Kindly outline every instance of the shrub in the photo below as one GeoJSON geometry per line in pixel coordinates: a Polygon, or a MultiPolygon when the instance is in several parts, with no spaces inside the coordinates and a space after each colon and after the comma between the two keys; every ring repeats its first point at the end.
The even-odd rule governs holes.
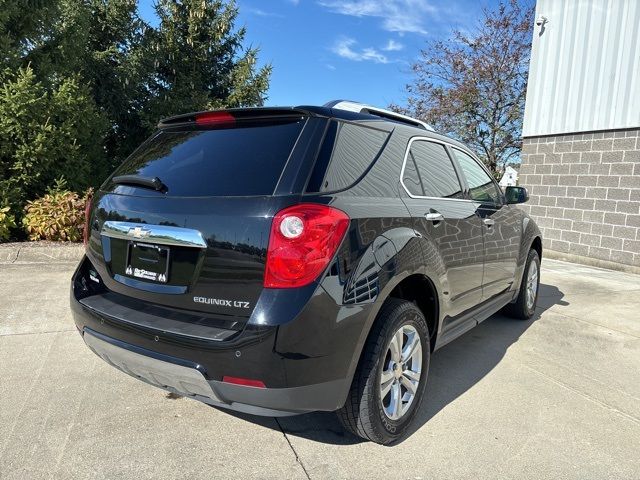
{"type": "Polygon", "coordinates": [[[97,109],[91,97],[89,87],[82,84],[78,78],[65,78],[50,86],[37,80],[35,71],[29,66],[15,70],[0,70],[0,163],[0,205],[11,207],[17,221],[27,200],[38,198],[47,193],[47,187],[54,183],[55,179],[64,176],[69,183],[69,189],[79,191],[103,178],[105,161],[102,142],[107,126],[102,115],[97,109]]]}
{"type": "Polygon", "coordinates": [[[0,241],[4,241],[9,239],[10,235],[10,230],[16,227],[14,216],[10,212],[10,208],[11,207],[7,206],[0,209],[0,241]]]}
{"type": "Polygon", "coordinates": [[[77,193],[67,190],[65,181],[58,181],[53,189],[43,197],[33,201],[27,202],[25,209],[26,213],[23,222],[30,240],[44,240],[77,242],[82,240],[84,224],[84,213],[86,202],[92,193],[90,188],[82,198],[77,193]]]}

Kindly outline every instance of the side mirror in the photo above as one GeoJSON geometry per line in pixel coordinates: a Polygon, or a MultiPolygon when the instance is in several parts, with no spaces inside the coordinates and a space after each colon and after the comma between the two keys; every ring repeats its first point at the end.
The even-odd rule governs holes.
{"type": "Polygon", "coordinates": [[[505,190],[505,195],[507,204],[518,204],[527,202],[529,199],[529,195],[526,188],[517,186],[507,186],[505,190]]]}

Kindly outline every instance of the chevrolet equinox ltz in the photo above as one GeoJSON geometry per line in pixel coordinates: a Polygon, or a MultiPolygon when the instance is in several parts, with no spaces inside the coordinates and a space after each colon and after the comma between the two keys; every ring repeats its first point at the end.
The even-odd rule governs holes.
{"type": "Polygon", "coordinates": [[[534,221],[513,205],[529,199],[525,188],[508,186],[504,192],[470,149],[418,120],[354,102],[338,101],[319,107],[229,109],[176,116],[160,122],[156,133],[138,148],[96,192],[86,211],[85,254],[72,279],[71,302],[75,323],[88,347],[113,367],[160,388],[216,406],[257,415],[280,416],[316,411],[336,411],[346,430],[385,445],[402,437],[425,396],[430,359],[434,352],[499,310],[521,319],[531,318],[536,306],[542,248],[541,235],[534,221]]]}

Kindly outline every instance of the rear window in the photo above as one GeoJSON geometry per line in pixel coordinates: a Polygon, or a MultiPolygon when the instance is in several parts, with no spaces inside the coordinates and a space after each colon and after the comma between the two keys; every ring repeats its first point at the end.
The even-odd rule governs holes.
{"type": "Polygon", "coordinates": [[[378,155],[388,136],[388,133],[371,128],[332,120],[329,124],[311,176],[306,191],[310,192],[326,192],[346,189],[355,183],[366,171],[378,155]]]}
{"type": "Polygon", "coordinates": [[[272,195],[305,121],[298,119],[293,121],[277,122],[254,122],[234,128],[221,128],[209,130],[161,131],[145,143],[117,169],[114,176],[135,174],[146,177],[158,177],[168,187],[167,196],[229,196],[272,195]]]}

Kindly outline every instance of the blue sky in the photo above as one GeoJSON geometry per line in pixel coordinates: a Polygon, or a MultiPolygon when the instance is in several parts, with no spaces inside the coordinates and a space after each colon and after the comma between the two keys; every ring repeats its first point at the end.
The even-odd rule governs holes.
{"type": "MultiPolygon", "coordinates": [[[[384,107],[391,103],[403,104],[406,97],[404,86],[411,80],[410,66],[418,57],[427,40],[447,37],[453,28],[468,29],[473,27],[479,17],[482,5],[490,5],[494,0],[328,0],[238,0],[239,14],[237,26],[243,25],[247,27],[246,44],[260,47],[259,60],[261,64],[269,62],[274,67],[266,105],[323,104],[332,99],[350,99],[384,107]]],[[[140,0],[140,10],[143,18],[157,24],[153,10],[153,0],[140,0]]]]}

